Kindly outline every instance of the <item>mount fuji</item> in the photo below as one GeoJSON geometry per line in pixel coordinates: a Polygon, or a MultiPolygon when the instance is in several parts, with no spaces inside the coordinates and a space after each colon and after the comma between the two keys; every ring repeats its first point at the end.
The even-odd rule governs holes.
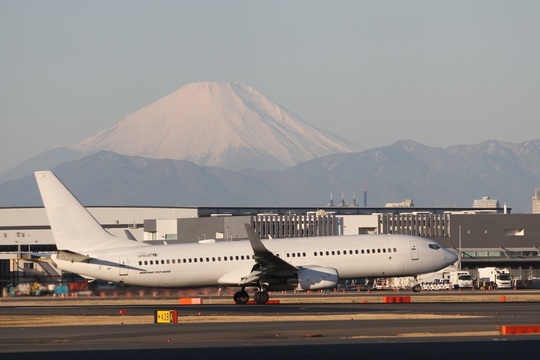
{"type": "Polygon", "coordinates": [[[188,160],[200,165],[221,167],[231,170],[250,168],[260,170],[281,170],[308,160],[335,153],[345,153],[353,151],[355,146],[329,132],[309,124],[296,115],[277,104],[249,86],[239,83],[198,82],[185,85],[178,90],[128,116],[111,127],[80,143],[68,148],[77,152],[87,155],[105,150],[125,155],[157,159],[188,160]]]}
{"type": "Polygon", "coordinates": [[[0,174],[0,184],[30,175],[37,169],[47,169],[103,151],[107,151],[129,156],[138,156],[152,159],[187,160],[201,166],[213,166],[235,171],[249,168],[257,170],[282,170],[300,163],[327,155],[357,151],[357,146],[328,131],[309,124],[298,116],[272,101],[262,94],[249,86],[239,83],[198,82],[184,85],[176,91],[135,112],[106,129],[78,144],[54,147],[0,174]]]}

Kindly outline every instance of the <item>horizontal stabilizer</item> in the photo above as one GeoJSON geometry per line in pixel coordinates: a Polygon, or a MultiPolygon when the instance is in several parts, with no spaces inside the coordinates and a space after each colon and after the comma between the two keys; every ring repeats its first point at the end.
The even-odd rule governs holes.
{"type": "Polygon", "coordinates": [[[138,241],[137,240],[135,237],[129,230],[125,229],[124,228],[124,232],[125,234],[127,239],[134,241],[138,241]]]}
{"type": "Polygon", "coordinates": [[[93,259],[92,258],[81,254],[65,250],[60,250],[62,251],[59,251],[56,257],[57,259],[62,260],[74,262],[88,262],[93,259]]]}

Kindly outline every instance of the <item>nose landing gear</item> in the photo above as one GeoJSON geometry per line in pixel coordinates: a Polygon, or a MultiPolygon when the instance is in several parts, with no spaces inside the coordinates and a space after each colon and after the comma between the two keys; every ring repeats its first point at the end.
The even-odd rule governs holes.
{"type": "Polygon", "coordinates": [[[418,277],[416,274],[414,277],[414,281],[415,285],[413,286],[412,287],[412,291],[415,292],[421,292],[422,288],[421,284],[418,283],[418,277]]]}

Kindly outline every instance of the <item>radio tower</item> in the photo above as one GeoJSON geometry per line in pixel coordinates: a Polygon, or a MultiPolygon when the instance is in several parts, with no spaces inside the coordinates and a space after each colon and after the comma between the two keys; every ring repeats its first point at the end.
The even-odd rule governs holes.
{"type": "Polygon", "coordinates": [[[365,179],[364,182],[364,207],[367,207],[367,183],[365,179]]]}

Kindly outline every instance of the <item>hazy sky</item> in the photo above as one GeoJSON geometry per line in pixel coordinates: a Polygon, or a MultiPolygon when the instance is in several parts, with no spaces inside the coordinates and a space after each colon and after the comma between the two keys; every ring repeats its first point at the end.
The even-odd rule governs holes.
{"type": "Polygon", "coordinates": [[[333,132],[366,148],[388,145],[398,140],[411,139],[427,145],[444,147],[457,144],[475,144],[492,139],[517,142],[540,138],[540,1],[413,1],[299,1],[158,1],[0,0],[0,173],[52,147],[75,144],[114,124],[130,114],[193,81],[244,82],[309,122],[333,132]]]}

